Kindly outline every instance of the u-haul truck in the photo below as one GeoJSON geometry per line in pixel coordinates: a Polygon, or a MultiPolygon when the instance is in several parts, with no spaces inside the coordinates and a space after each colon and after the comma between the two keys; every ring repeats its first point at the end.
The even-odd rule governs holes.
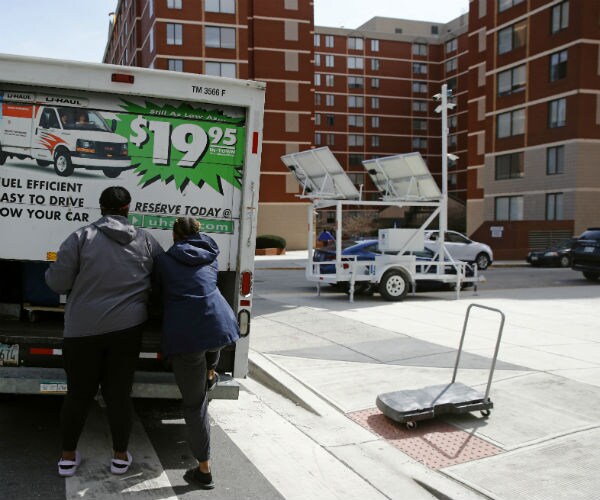
{"type": "MultiPolygon", "coordinates": [[[[45,268],[53,260],[62,241],[73,231],[100,218],[99,196],[106,187],[117,184],[128,189],[132,196],[129,218],[134,225],[151,232],[166,250],[172,243],[172,224],[179,215],[199,219],[202,231],[212,236],[219,246],[219,287],[238,317],[243,338],[235,345],[223,350],[218,370],[224,375],[215,397],[237,398],[238,386],[234,379],[247,375],[251,308],[265,86],[257,82],[146,69],[25,57],[0,54],[0,292],[0,392],[61,394],[65,392],[66,382],[61,360],[62,326],[61,304],[68,298],[53,295],[42,280],[45,268]]],[[[160,321],[147,328],[133,391],[135,396],[178,397],[172,374],[164,372],[160,354],[160,321]]]]}

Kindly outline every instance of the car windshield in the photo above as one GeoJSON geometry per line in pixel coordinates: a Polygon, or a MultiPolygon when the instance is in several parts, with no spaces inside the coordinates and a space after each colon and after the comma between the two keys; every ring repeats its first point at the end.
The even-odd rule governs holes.
{"type": "Polygon", "coordinates": [[[104,119],[96,112],[91,110],[70,108],[58,108],[59,115],[63,128],[67,130],[88,130],[108,132],[111,131],[104,119]]]}

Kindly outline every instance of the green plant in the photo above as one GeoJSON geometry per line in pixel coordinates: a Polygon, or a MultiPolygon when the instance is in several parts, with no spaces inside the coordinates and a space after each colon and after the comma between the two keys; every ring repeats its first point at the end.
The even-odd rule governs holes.
{"type": "Polygon", "coordinates": [[[257,237],[256,242],[256,249],[274,248],[285,249],[286,247],[286,240],[280,236],[272,235],[262,235],[257,237]]]}

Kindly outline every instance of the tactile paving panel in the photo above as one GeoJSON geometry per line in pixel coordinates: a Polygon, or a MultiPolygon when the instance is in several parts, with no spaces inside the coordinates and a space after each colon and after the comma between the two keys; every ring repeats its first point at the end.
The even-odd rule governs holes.
{"type": "Polygon", "coordinates": [[[441,468],[483,458],[501,453],[503,450],[471,434],[446,423],[434,419],[417,422],[417,429],[410,430],[403,424],[397,423],[389,419],[376,408],[347,413],[347,416],[367,429],[387,440],[412,458],[431,468],[441,468]]]}

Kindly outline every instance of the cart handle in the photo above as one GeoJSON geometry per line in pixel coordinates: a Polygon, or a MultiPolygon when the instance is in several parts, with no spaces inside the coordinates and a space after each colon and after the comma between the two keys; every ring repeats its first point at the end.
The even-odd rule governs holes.
{"type": "Polygon", "coordinates": [[[467,309],[464,322],[459,346],[458,350],[452,379],[452,383],[455,382],[463,346],[466,331],[471,309],[474,307],[491,311],[500,314],[501,320],[491,366],[485,393],[484,400],[488,400],[493,375],[495,368],[505,321],[505,316],[503,312],[496,308],[475,304],[470,304],[467,309]]]}

